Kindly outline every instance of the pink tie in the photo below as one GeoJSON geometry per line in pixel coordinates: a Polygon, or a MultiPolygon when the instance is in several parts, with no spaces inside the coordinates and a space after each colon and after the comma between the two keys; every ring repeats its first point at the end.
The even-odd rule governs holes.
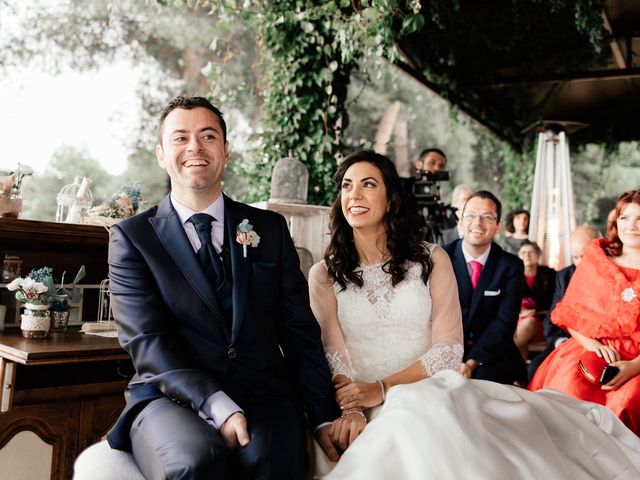
{"type": "Polygon", "coordinates": [[[483,266],[480,262],[474,260],[469,262],[469,263],[471,270],[471,280],[472,288],[475,289],[477,285],[483,266]]]}

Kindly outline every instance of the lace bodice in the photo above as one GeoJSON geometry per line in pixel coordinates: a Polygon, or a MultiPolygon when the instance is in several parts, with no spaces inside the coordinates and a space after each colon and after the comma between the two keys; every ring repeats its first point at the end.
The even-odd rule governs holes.
{"type": "Polygon", "coordinates": [[[390,275],[383,271],[382,264],[362,267],[363,288],[350,283],[343,292],[338,284],[330,284],[323,262],[314,266],[310,279],[312,308],[322,327],[323,341],[333,375],[343,374],[357,380],[372,382],[402,370],[417,361],[422,363],[426,375],[430,376],[444,369],[458,369],[463,354],[461,316],[455,279],[448,256],[441,248],[430,245],[435,267],[426,286],[421,278],[421,265],[412,263],[404,280],[393,288],[390,275]]]}

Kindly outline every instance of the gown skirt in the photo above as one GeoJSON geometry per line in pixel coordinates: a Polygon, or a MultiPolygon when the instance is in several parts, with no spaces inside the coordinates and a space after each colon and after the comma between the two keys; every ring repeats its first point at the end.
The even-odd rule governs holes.
{"type": "Polygon", "coordinates": [[[481,380],[468,380],[450,369],[413,384],[395,386],[390,389],[384,404],[371,410],[370,421],[363,432],[343,455],[337,464],[330,463],[316,444],[316,478],[365,480],[422,480],[428,478],[443,480],[558,479],[637,480],[640,476],[640,439],[604,406],[573,399],[551,389],[531,392],[524,389],[481,380]]]}

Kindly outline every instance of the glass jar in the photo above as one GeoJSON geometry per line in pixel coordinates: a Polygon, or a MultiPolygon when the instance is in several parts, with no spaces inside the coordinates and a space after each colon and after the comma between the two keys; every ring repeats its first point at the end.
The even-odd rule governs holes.
{"type": "Polygon", "coordinates": [[[50,329],[53,331],[67,331],[70,314],[70,310],[50,310],[50,316],[51,322],[50,329]]]}
{"type": "Polygon", "coordinates": [[[22,208],[22,196],[19,190],[14,188],[8,193],[4,193],[0,192],[0,218],[18,218],[21,212],[22,208]]]}
{"type": "Polygon", "coordinates": [[[19,256],[6,254],[5,255],[3,263],[2,276],[2,283],[8,283],[21,276],[22,261],[19,256]]]}
{"type": "Polygon", "coordinates": [[[23,337],[30,339],[42,339],[46,337],[50,328],[50,321],[49,306],[25,303],[24,308],[24,312],[21,316],[21,329],[23,337]]]}

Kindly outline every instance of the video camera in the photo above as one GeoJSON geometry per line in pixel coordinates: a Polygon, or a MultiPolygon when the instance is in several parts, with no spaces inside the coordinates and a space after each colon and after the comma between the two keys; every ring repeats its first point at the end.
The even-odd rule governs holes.
{"type": "Polygon", "coordinates": [[[421,225],[421,233],[424,240],[433,243],[443,244],[442,231],[456,226],[457,222],[457,217],[455,213],[455,209],[450,205],[446,205],[441,201],[440,188],[437,182],[449,181],[450,177],[448,171],[438,171],[434,172],[418,169],[415,173],[414,177],[408,179],[408,185],[407,192],[413,206],[417,211],[422,220],[421,225]]]}

